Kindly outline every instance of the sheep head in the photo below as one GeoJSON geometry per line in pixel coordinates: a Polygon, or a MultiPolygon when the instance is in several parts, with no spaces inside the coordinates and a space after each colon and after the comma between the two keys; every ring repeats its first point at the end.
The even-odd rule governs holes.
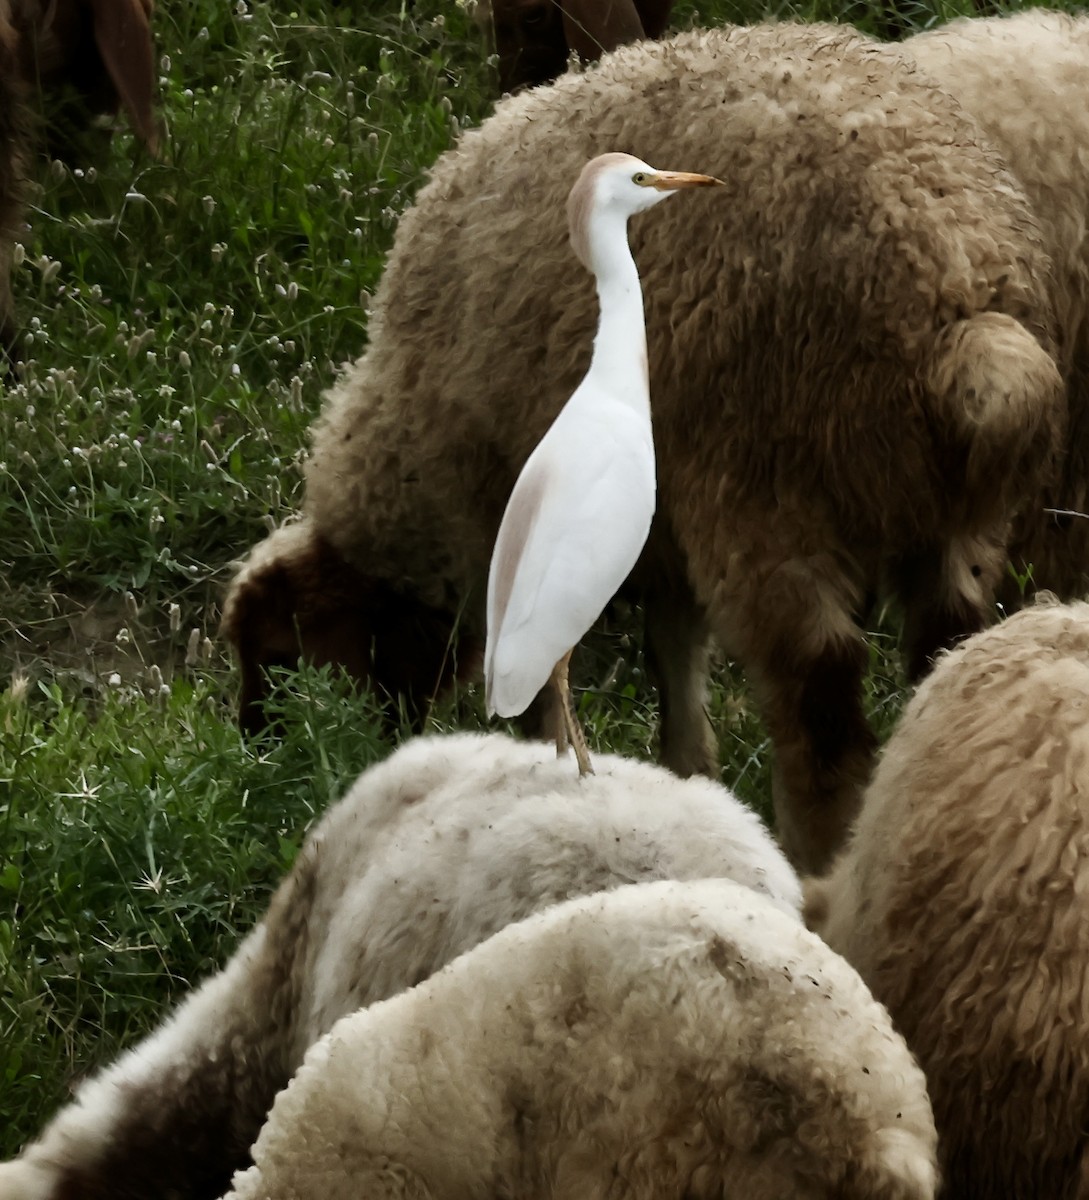
{"type": "MultiPolygon", "coordinates": [[[[135,132],[153,153],[158,149],[158,129],[153,106],[155,79],[154,47],[150,27],[153,0],[10,0],[13,20],[28,48],[26,68],[44,93],[51,95],[68,86],[78,98],[78,112],[63,110],[60,120],[75,126],[85,122],[87,117],[114,113],[123,105],[135,132]]],[[[62,149],[70,149],[61,132],[62,149]]]]}
{"type": "Polygon", "coordinates": [[[233,581],[225,604],[222,629],[234,647],[242,674],[238,721],[248,733],[258,732],[268,724],[263,705],[270,691],[269,668],[295,666],[300,658],[314,666],[339,666],[355,683],[371,687],[383,701],[402,701],[412,722],[421,721],[429,702],[453,683],[471,673],[480,661],[479,647],[463,645],[456,660],[452,645],[457,615],[433,609],[384,580],[370,577],[347,562],[331,545],[302,522],[282,528],[256,548],[233,581]]]}
{"type": "Polygon", "coordinates": [[[547,83],[565,71],[570,52],[575,51],[584,61],[592,61],[600,55],[621,45],[647,37],[660,37],[667,24],[673,0],[561,0],[491,0],[490,15],[499,62],[500,85],[504,91],[547,83]]]}

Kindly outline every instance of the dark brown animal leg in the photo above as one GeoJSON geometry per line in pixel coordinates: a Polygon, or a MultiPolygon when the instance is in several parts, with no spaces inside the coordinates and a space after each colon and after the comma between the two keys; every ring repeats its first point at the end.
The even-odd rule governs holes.
{"type": "Polygon", "coordinates": [[[644,654],[649,676],[658,691],[660,719],[660,756],[662,763],[683,778],[700,773],[716,779],[719,769],[717,742],[707,712],[707,689],[709,673],[710,639],[706,615],[687,588],[647,590],[644,596],[645,637],[644,654]]]}
{"type": "Polygon", "coordinates": [[[762,664],[743,663],[757,693],[774,747],[773,798],[778,836],[786,854],[801,872],[823,874],[841,847],[860,806],[862,793],[870,774],[877,741],[862,710],[861,686],[868,656],[861,633],[856,639],[831,641],[809,655],[795,645],[780,643],[762,664]]]}
{"type": "Polygon", "coordinates": [[[904,609],[903,649],[905,664],[910,679],[917,682],[928,672],[936,654],[987,625],[993,602],[994,589],[999,580],[1005,559],[1000,540],[979,538],[926,550],[901,560],[895,571],[894,587],[904,609]]]}

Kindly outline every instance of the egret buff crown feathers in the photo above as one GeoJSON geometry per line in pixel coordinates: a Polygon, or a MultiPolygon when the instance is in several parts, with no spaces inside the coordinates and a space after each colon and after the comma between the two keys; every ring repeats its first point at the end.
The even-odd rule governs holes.
{"type": "MultiPolygon", "coordinates": [[[[581,774],[590,771],[588,754],[570,708],[566,677],[570,653],[630,573],[645,543],[654,512],[656,486],[643,303],[638,272],[627,241],[627,218],[655,205],[679,189],[719,183],[708,175],[659,171],[629,154],[609,153],[587,162],[568,197],[567,210],[573,252],[595,276],[601,312],[589,370],[525,465],[512,492],[497,537],[489,572],[485,661],[486,701],[489,715],[512,716],[522,713],[551,678],[558,689],[568,737],[574,742],[581,774]]],[[[562,750],[563,730],[557,729],[557,743],[562,750]]]]}

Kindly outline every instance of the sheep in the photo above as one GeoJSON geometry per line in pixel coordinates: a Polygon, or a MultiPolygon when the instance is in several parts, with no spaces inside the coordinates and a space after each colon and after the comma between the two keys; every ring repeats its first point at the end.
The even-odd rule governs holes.
{"type": "MultiPolygon", "coordinates": [[[[1089,189],[1089,18],[1036,10],[982,20],[963,20],[910,38],[903,46],[918,66],[975,117],[1004,156],[1031,201],[1055,267],[1054,299],[1061,337],[1061,362],[1069,390],[1070,415],[1065,457],[1060,476],[1024,514],[1011,545],[1011,556],[1020,573],[1031,567],[1033,584],[1069,598],[1082,598],[1089,589],[1089,518],[1071,515],[1089,512],[1089,189]]],[[[1012,586],[1003,599],[1014,600],[1012,586]]]]}
{"type": "Polygon", "coordinates": [[[497,50],[499,81],[503,92],[549,82],[565,70],[572,51],[587,62],[620,45],[646,37],[659,38],[665,31],[672,7],[672,0],[491,0],[478,6],[479,18],[491,28],[497,50]]]}
{"type": "Polygon", "coordinates": [[[939,1137],[939,1152],[949,1196],[958,1200],[1043,1197],[1066,1200],[1089,1195],[1089,1140],[1084,1119],[1089,1101],[1089,908],[1089,605],[1029,607],[945,655],[911,701],[882,755],[850,842],[828,877],[806,884],[809,924],[854,966],[889,1012],[927,1074],[939,1137]]]}
{"type": "Polygon", "coordinates": [[[13,245],[21,230],[25,208],[25,185],[31,162],[39,146],[34,108],[35,93],[53,93],[66,86],[74,88],[80,100],[82,118],[115,111],[122,101],[138,135],[152,152],[157,148],[157,132],[152,103],[155,74],[154,55],[150,29],[151,0],[0,0],[0,199],[0,346],[10,353],[16,336],[11,283],[13,245]]]}
{"type": "Polygon", "coordinates": [[[242,658],[242,720],[259,725],[265,664],[308,655],[316,632],[318,657],[351,665],[381,693],[424,697],[479,656],[487,566],[503,509],[521,466],[587,367],[597,310],[592,284],[567,247],[563,198],[585,160],[606,149],[699,166],[728,185],[632,222],[631,240],[645,291],[659,490],[656,524],[632,582],[642,589],[651,666],[662,694],[662,759],[680,774],[717,771],[714,739],[705,712],[708,633],[746,669],[774,742],[776,824],[791,858],[811,871],[828,862],[856,810],[875,744],[860,702],[867,651],[858,621],[875,594],[885,590],[906,607],[905,653],[916,675],[939,646],[986,623],[1012,517],[1049,470],[1066,407],[1053,350],[1047,263],[1027,201],[975,125],[898,54],[840,26],[777,24],[687,34],[620,48],[591,70],[510,98],[440,160],[400,224],[370,318],[368,349],[331,392],[314,431],[301,521],[258,547],[230,585],[222,627],[242,658]],[[452,664],[447,649],[459,621],[462,656],[452,664]],[[383,629],[383,610],[396,612],[399,629],[383,629]],[[401,636],[417,622],[424,638],[401,636]]]}
{"type": "Polygon", "coordinates": [[[680,781],[659,768],[610,756],[596,756],[597,776],[582,781],[545,744],[517,742],[503,735],[463,734],[414,740],[365,773],[313,831],[265,916],[223,971],[197,990],[170,1021],[84,1087],[17,1162],[0,1168],[2,1199],[212,1198],[226,1190],[233,1170],[243,1165],[277,1091],[286,1085],[307,1049],[343,1015],[413,985],[506,925],[566,898],[643,880],[725,877],[749,888],[800,926],[801,887],[759,819],[708,779],[680,781]]]}
{"type": "Polygon", "coordinates": [[[310,1052],[288,1088],[278,1096],[254,1149],[254,1166],[235,1178],[233,1200],[348,1200],[357,1196],[443,1198],[514,1195],[529,1200],[743,1196],[750,1200],[934,1197],[936,1188],[935,1132],[922,1074],[884,1013],[849,967],[799,924],[749,890],[728,881],[643,883],[569,902],[503,930],[416,989],[345,1017],[310,1052]]]}

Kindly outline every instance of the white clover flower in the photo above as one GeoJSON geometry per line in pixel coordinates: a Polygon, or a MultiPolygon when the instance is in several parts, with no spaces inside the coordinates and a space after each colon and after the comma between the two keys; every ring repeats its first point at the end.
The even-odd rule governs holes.
{"type": "Polygon", "coordinates": [[[110,688],[119,688],[122,682],[120,674],[116,672],[112,672],[108,678],[107,683],[110,688]]]}
{"type": "Polygon", "coordinates": [[[19,267],[25,261],[26,255],[25,247],[22,243],[16,242],[13,248],[12,257],[12,262],[14,267],[19,267]]]}
{"type": "Polygon", "coordinates": [[[169,607],[169,627],[172,634],[176,633],[180,630],[181,612],[180,605],[176,603],[171,603],[169,607]]]}
{"type": "Polygon", "coordinates": [[[187,644],[185,659],[185,666],[195,666],[198,660],[201,636],[201,631],[197,628],[193,628],[190,633],[187,644]]]}
{"type": "Polygon", "coordinates": [[[191,366],[191,358],[187,351],[183,350],[178,354],[178,364],[185,370],[189,370],[191,366]]]}

